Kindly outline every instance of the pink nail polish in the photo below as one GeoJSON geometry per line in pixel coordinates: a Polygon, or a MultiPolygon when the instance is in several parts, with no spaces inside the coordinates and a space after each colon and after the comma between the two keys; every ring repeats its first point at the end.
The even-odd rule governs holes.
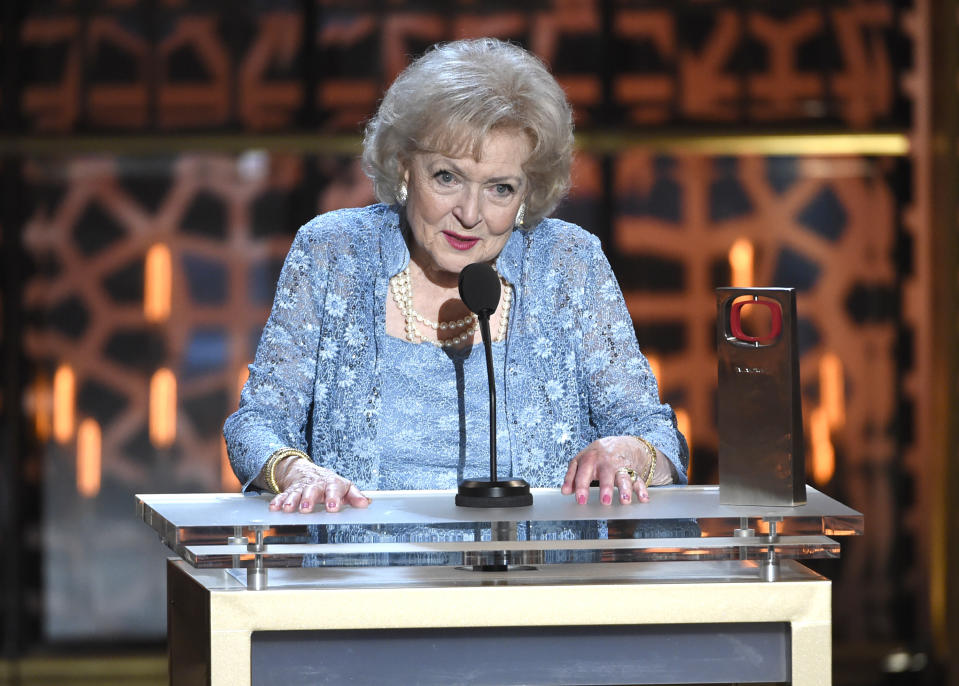
{"type": "Polygon", "coordinates": [[[331,509],[329,510],[335,509],[336,505],[336,501],[329,501],[327,504],[327,509],[331,509]]]}
{"type": "Polygon", "coordinates": [[[577,503],[581,505],[586,504],[587,499],[585,495],[581,494],[577,496],[577,503]]]}
{"type": "Polygon", "coordinates": [[[609,505],[611,502],[611,496],[608,494],[604,494],[602,497],[602,503],[605,505],[609,505]]]}

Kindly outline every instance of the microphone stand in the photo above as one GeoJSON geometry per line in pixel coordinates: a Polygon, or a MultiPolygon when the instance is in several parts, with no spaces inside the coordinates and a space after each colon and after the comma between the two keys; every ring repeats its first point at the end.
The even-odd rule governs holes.
{"type": "Polygon", "coordinates": [[[478,321],[482,339],[484,346],[488,377],[489,401],[490,433],[489,441],[490,447],[490,474],[491,480],[496,480],[498,473],[497,466],[496,395],[491,344],[491,337],[488,312],[484,311],[478,317],[478,321]]]}
{"type": "Polygon", "coordinates": [[[486,364],[488,373],[490,428],[490,481],[466,480],[460,482],[455,500],[456,506],[483,508],[518,507],[531,506],[533,502],[529,484],[524,480],[518,478],[500,482],[497,477],[496,412],[496,396],[489,319],[492,310],[484,308],[476,313],[485,351],[486,364]]]}

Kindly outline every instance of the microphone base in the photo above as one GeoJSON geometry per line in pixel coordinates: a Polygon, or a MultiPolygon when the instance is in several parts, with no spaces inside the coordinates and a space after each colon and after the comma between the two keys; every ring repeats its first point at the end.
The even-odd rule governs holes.
{"type": "Polygon", "coordinates": [[[465,480],[459,484],[458,492],[455,498],[455,505],[463,507],[485,508],[526,507],[532,505],[533,499],[529,484],[523,479],[513,479],[506,481],[487,481],[465,480]]]}

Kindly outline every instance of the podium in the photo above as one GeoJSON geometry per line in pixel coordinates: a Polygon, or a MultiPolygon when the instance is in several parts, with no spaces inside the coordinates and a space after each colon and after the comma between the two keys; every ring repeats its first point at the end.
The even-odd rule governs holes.
{"type": "Polygon", "coordinates": [[[862,515],[808,486],[806,504],[792,507],[721,506],[716,486],[673,486],[652,489],[649,503],[601,506],[596,492],[584,507],[553,489],[535,489],[532,507],[483,510],[455,507],[453,491],[373,492],[370,508],[308,514],[269,512],[267,495],[137,495],[137,513],[179,557],[168,560],[168,630],[171,684],[254,685],[293,682],[316,684],[682,684],[779,682],[818,686],[831,683],[831,586],[829,580],[803,566],[802,560],[839,556],[838,536],[862,533],[862,515]],[[634,537],[631,533],[678,521],[693,522],[700,535],[668,538],[634,537]],[[362,542],[371,532],[387,542],[362,542]],[[537,531],[566,532],[539,537],[537,531]]]}

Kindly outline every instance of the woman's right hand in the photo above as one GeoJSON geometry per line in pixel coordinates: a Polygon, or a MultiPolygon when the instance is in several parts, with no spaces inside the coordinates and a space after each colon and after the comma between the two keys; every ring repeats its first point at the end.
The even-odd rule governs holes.
{"type": "Polygon", "coordinates": [[[269,506],[271,510],[278,511],[310,513],[317,508],[324,508],[328,512],[338,512],[344,503],[352,507],[365,508],[372,501],[351,482],[329,469],[316,465],[308,459],[288,457],[277,464],[275,470],[276,483],[283,490],[272,499],[269,506]]]}

